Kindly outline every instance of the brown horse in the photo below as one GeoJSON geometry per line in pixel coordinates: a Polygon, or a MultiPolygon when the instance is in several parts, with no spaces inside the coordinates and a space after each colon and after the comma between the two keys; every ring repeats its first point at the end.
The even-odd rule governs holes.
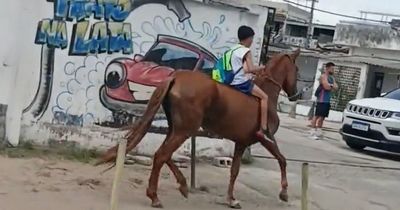
{"type": "MultiPolygon", "coordinates": [[[[234,184],[239,172],[241,157],[247,147],[255,143],[259,142],[278,160],[281,171],[281,186],[280,199],[288,201],[287,189],[288,185],[286,174],[286,159],[280,152],[274,136],[279,126],[279,120],[276,109],[279,92],[283,89],[289,96],[290,100],[296,100],[297,96],[297,76],[298,68],[294,63],[300,52],[299,50],[290,55],[279,55],[272,57],[265,69],[256,76],[255,83],[269,95],[268,126],[270,140],[266,139],[257,139],[256,134],[260,126],[260,104],[256,98],[243,94],[227,86],[217,83],[203,73],[187,71],[178,71],[162,85],[157,88],[150,99],[147,109],[141,119],[134,124],[131,130],[127,135],[128,141],[127,152],[133,149],[142,139],[150,127],[155,114],[162,104],[168,121],[169,129],[166,139],[155,154],[147,192],[147,196],[151,199],[153,207],[163,207],[157,195],[158,181],[161,168],[166,163],[176,178],[180,186],[179,189],[183,196],[188,197],[188,189],[185,177],[171,159],[172,155],[188,138],[196,133],[200,127],[224,138],[229,139],[235,142],[235,148],[231,171],[231,175],[228,192],[228,201],[230,206],[240,208],[240,204],[233,195],[234,184]]],[[[101,159],[98,164],[115,161],[117,146],[110,149],[101,159]]]]}

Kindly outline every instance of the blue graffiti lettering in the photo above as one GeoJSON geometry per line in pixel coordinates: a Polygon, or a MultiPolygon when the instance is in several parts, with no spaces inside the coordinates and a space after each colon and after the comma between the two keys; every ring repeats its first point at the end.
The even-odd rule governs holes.
{"type": "Polygon", "coordinates": [[[131,26],[129,23],[125,23],[121,25],[120,23],[109,23],[110,40],[109,53],[118,52],[120,52],[122,49],[124,54],[129,54],[133,53],[133,47],[131,30],[131,26]]]}
{"type": "Polygon", "coordinates": [[[60,21],[48,19],[45,19],[39,22],[35,40],[35,43],[43,45],[46,44],[50,47],[58,48],[62,48],[63,49],[67,47],[68,43],[67,29],[66,22],[64,21],[60,21]]]}
{"type": "Polygon", "coordinates": [[[81,21],[89,17],[93,14],[96,19],[100,19],[103,18],[107,21],[112,20],[117,22],[121,22],[125,20],[128,16],[131,10],[131,5],[130,1],[122,1],[114,0],[110,1],[94,0],[55,0],[55,14],[56,18],[60,19],[64,19],[70,21],[76,20],[77,21],[81,21]]]}
{"type": "Polygon", "coordinates": [[[83,21],[74,25],[72,42],[71,43],[69,55],[87,55],[90,53],[100,53],[109,52],[107,53],[121,52],[125,54],[133,54],[133,47],[131,29],[131,25],[128,23],[113,23],[99,22],[93,25],[90,30],[89,36],[86,36],[88,32],[89,25],[89,21],[83,21]],[[86,41],[85,37],[89,37],[86,41]]]}

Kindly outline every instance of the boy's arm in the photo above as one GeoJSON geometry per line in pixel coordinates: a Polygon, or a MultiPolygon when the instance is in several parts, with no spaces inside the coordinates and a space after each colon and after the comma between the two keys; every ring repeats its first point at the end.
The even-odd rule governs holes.
{"type": "Polygon", "coordinates": [[[244,60],[243,64],[244,64],[243,66],[245,73],[249,73],[254,74],[261,70],[265,69],[265,66],[254,66],[252,59],[251,53],[250,51],[246,53],[243,60],[244,60]]]}

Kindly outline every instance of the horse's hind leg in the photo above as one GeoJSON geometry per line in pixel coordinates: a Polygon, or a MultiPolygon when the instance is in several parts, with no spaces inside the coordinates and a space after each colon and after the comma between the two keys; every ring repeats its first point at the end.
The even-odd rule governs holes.
{"type": "Polygon", "coordinates": [[[186,179],[182,173],[179,169],[175,164],[172,159],[169,159],[166,163],[170,169],[173,173],[176,179],[179,184],[180,185],[179,190],[184,197],[187,198],[188,198],[188,194],[189,192],[187,184],[186,179]]]}
{"type": "Polygon", "coordinates": [[[239,172],[241,162],[241,158],[246,148],[246,147],[237,143],[236,142],[235,147],[234,155],[231,168],[231,174],[229,186],[228,191],[228,205],[232,208],[240,209],[241,207],[239,201],[235,199],[234,194],[233,196],[234,186],[235,182],[239,172]]]}
{"type": "MultiPolygon", "coordinates": [[[[184,197],[187,198],[188,198],[189,189],[188,188],[187,184],[186,179],[183,174],[173,161],[174,160],[170,159],[166,162],[167,165],[173,173],[176,179],[178,184],[180,185],[179,190],[184,197]]],[[[167,135],[166,140],[167,140],[170,138],[172,131],[169,131],[167,135]]],[[[165,141],[163,144],[164,144],[167,142],[165,141]]]]}
{"type": "Polygon", "coordinates": [[[163,165],[171,159],[173,152],[181,146],[186,139],[186,135],[178,134],[173,132],[169,135],[168,136],[164,142],[155,154],[151,174],[149,181],[149,185],[147,189],[147,195],[152,201],[152,207],[161,208],[162,208],[162,205],[157,195],[158,182],[160,173],[160,171],[163,165]]]}
{"type": "Polygon", "coordinates": [[[282,187],[281,191],[279,195],[280,199],[287,202],[288,200],[288,196],[287,192],[288,184],[286,173],[286,167],[287,163],[286,162],[286,158],[281,154],[274,136],[270,135],[272,140],[266,139],[260,139],[260,143],[278,160],[280,166],[281,172],[281,187],[282,187]]]}

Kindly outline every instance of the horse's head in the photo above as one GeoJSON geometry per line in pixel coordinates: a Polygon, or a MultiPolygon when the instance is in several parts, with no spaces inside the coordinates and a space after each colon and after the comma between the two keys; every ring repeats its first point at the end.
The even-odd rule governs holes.
{"type": "Polygon", "coordinates": [[[295,101],[302,95],[297,92],[297,86],[298,68],[295,63],[296,60],[300,53],[300,48],[293,53],[291,54],[282,54],[274,56],[271,58],[266,67],[266,71],[268,76],[272,79],[273,83],[277,83],[286,93],[290,101],[295,101]]]}

